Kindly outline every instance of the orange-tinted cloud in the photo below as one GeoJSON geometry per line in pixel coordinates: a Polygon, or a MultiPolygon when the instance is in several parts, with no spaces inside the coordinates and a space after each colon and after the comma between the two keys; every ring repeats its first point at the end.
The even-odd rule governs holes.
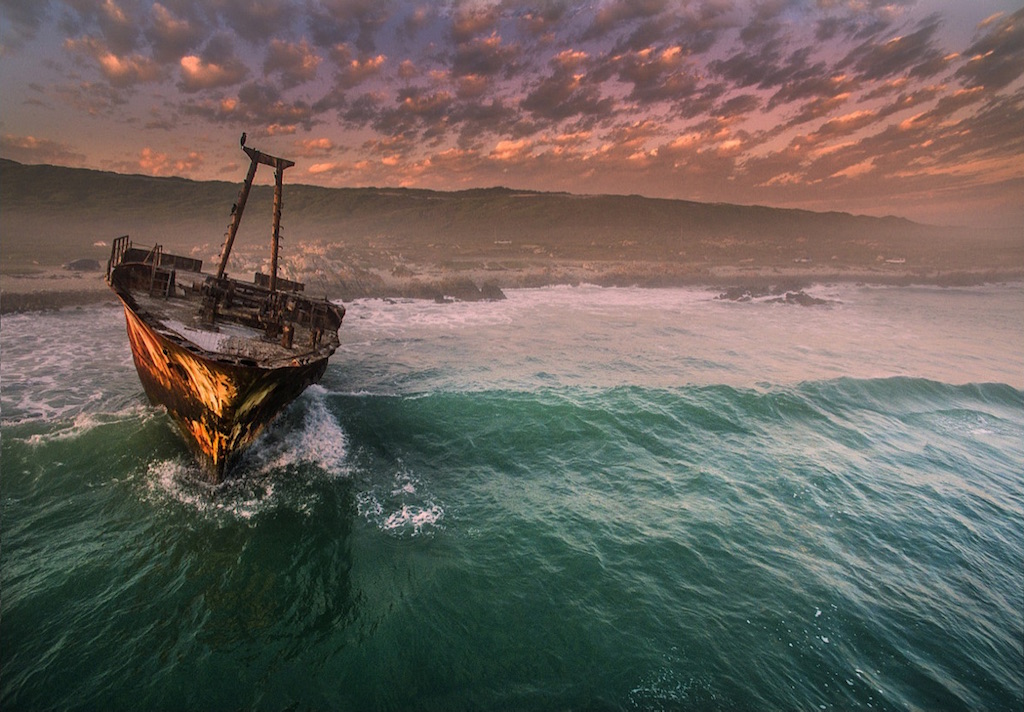
{"type": "MultiPolygon", "coordinates": [[[[899,181],[920,186],[939,181],[983,183],[982,166],[994,176],[1021,174],[1022,122],[1010,118],[1024,88],[1024,11],[1001,12],[1000,0],[978,0],[953,11],[919,2],[672,0],[603,0],[595,5],[517,0],[440,4],[414,0],[220,0],[214,3],[119,0],[55,0],[40,4],[8,3],[3,51],[19,55],[8,96],[19,98],[4,130],[64,146],[67,159],[95,151],[67,135],[37,131],[36,125],[56,125],[47,111],[90,122],[91,134],[156,151],[153,130],[164,140],[226,131],[280,140],[318,167],[307,175],[329,183],[366,180],[438,187],[497,184],[591,192],[622,189],[667,197],[815,204],[846,199],[837,186],[854,187],[861,200],[876,194],[895,202],[899,181]]],[[[231,157],[225,154],[187,169],[212,177],[231,157]]]]}
{"type": "Polygon", "coordinates": [[[154,82],[163,78],[164,72],[162,67],[150,58],[137,54],[120,56],[111,51],[101,40],[93,37],[87,37],[78,39],[69,39],[64,42],[65,49],[70,52],[91,58],[107,81],[113,86],[124,87],[146,82],[154,82]]]}

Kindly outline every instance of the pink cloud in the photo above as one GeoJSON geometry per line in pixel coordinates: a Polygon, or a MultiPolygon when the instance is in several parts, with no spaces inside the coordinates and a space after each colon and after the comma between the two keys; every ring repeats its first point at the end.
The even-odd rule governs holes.
{"type": "Polygon", "coordinates": [[[23,136],[4,134],[0,139],[0,151],[6,157],[25,163],[54,163],[66,165],[83,165],[86,157],[74,150],[71,145],[29,135],[23,136]]]}
{"type": "Polygon", "coordinates": [[[331,58],[339,68],[336,77],[337,86],[344,89],[350,89],[380,74],[387,60],[386,56],[382,54],[374,56],[354,57],[351,48],[345,44],[337,44],[331,50],[331,58]]]}
{"type": "Polygon", "coordinates": [[[232,61],[222,64],[211,62],[206,62],[197,55],[188,55],[180,59],[181,87],[185,92],[194,92],[202,90],[235,85],[244,79],[249,72],[241,63],[232,61]]]}
{"type": "Polygon", "coordinates": [[[294,86],[314,79],[322,59],[310,46],[305,39],[297,43],[275,39],[270,42],[263,68],[265,74],[279,73],[285,86],[294,86]]]}
{"type": "Polygon", "coordinates": [[[138,54],[120,56],[112,52],[101,40],[91,37],[76,39],[67,39],[64,43],[65,49],[73,53],[88,57],[94,60],[99,70],[112,86],[125,87],[145,82],[159,81],[165,76],[163,68],[152,59],[138,54]]]}
{"type": "Polygon", "coordinates": [[[308,157],[319,156],[329,154],[334,151],[335,145],[333,141],[325,136],[318,138],[310,138],[297,141],[295,145],[297,155],[308,157]]]}
{"type": "Polygon", "coordinates": [[[172,157],[168,154],[154,150],[147,146],[141,150],[136,166],[139,171],[156,176],[179,175],[187,175],[192,174],[199,170],[204,164],[204,158],[201,153],[193,151],[186,154],[182,157],[172,157]]]}

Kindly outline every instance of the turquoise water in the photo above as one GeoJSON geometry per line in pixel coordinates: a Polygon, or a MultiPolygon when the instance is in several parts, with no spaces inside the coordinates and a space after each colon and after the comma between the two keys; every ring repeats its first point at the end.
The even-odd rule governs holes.
{"type": "Polygon", "coordinates": [[[109,306],[2,319],[2,516],[0,534],[0,708],[199,709],[1020,710],[1024,694],[1024,284],[967,289],[850,287],[811,290],[841,303],[828,307],[728,303],[700,290],[561,288],[513,291],[506,302],[478,304],[367,301],[350,304],[342,345],[321,382],[298,400],[246,456],[235,481],[214,489],[196,480],[187,452],[162,412],[147,405],[130,359],[121,312],[109,306]]]}

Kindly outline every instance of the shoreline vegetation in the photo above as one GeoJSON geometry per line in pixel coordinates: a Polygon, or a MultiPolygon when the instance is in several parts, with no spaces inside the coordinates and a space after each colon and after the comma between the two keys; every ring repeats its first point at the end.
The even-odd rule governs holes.
{"type": "MultiPolygon", "coordinates": [[[[895,285],[927,284],[953,286],[1024,280],[1024,235],[1022,231],[929,226],[902,219],[625,196],[591,196],[494,188],[453,192],[372,188],[332,189],[292,184],[285,191],[281,277],[304,282],[308,293],[346,302],[362,298],[409,298],[460,301],[503,298],[503,289],[586,284],[608,287],[698,287],[721,291],[721,297],[738,301],[772,295],[789,304],[817,305],[803,290],[812,285],[843,282],[895,285]]],[[[207,269],[216,262],[238,184],[123,175],[82,169],[26,165],[0,158],[0,313],[56,309],[117,301],[102,277],[112,239],[126,233],[139,245],[163,244],[164,251],[202,258],[207,269]]],[[[272,187],[254,186],[228,270],[237,276],[268,271],[272,187]]]]}

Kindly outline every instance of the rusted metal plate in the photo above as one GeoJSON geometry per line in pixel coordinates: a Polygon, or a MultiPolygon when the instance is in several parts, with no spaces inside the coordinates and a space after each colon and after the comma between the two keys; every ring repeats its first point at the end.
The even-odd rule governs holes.
{"type": "Polygon", "coordinates": [[[152,403],[166,407],[168,413],[177,424],[211,480],[217,482],[223,478],[231,458],[252,442],[268,423],[310,385],[320,380],[328,363],[326,356],[303,365],[268,369],[227,364],[202,358],[155,332],[125,303],[127,330],[135,364],[144,389],[152,403]]]}

